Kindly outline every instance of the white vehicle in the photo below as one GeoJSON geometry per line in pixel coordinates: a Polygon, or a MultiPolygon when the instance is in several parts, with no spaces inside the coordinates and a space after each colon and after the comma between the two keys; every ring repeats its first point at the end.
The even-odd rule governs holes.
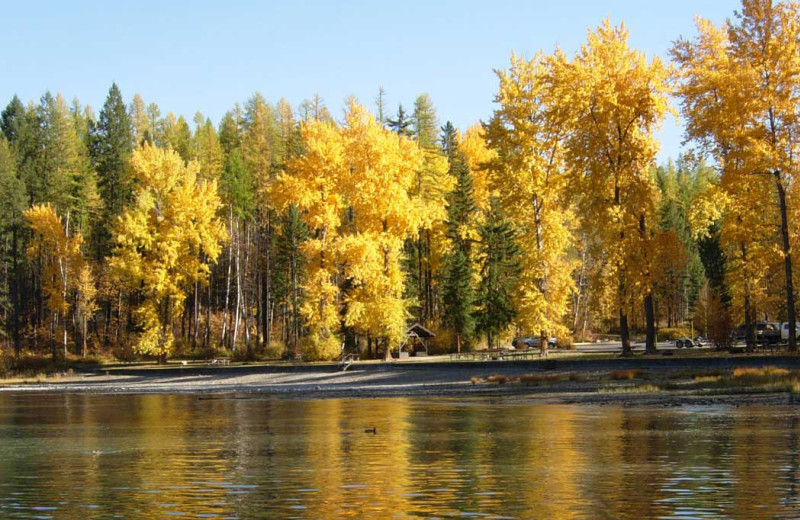
{"type": "MultiPolygon", "coordinates": [[[[789,323],[784,321],[781,325],[781,341],[788,341],[789,335],[789,323]]],[[[800,337],[800,321],[796,325],[796,334],[800,337]]]]}

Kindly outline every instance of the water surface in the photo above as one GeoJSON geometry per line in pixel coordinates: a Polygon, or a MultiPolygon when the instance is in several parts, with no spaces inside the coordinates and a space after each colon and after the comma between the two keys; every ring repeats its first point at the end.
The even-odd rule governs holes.
{"type": "Polygon", "coordinates": [[[800,518],[800,411],[789,407],[641,407],[545,405],[522,399],[423,399],[295,400],[210,398],[187,395],[100,396],[94,395],[0,395],[0,518],[81,519],[231,518],[318,519],[450,518],[623,519],[672,518],[800,518]]]}

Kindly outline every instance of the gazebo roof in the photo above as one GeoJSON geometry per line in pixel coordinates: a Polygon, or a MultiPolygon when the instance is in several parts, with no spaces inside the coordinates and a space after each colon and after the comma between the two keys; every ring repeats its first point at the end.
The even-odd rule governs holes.
{"type": "Polygon", "coordinates": [[[406,332],[406,336],[415,336],[421,338],[430,338],[435,337],[435,333],[434,333],[419,323],[414,323],[406,332]]]}

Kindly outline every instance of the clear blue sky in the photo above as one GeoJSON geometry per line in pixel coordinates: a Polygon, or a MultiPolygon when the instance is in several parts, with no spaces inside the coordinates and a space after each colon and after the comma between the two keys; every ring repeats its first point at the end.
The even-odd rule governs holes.
{"type": "MultiPolygon", "coordinates": [[[[371,105],[380,84],[385,87],[392,112],[400,101],[408,107],[419,93],[430,93],[442,122],[450,118],[461,129],[491,115],[497,82],[492,69],[506,67],[511,50],[529,56],[539,50],[552,51],[557,44],[571,53],[585,40],[586,30],[609,15],[614,23],[624,20],[631,33],[631,44],[648,53],[663,56],[677,36],[694,34],[693,15],[700,14],[720,24],[740,6],[738,0],[649,2],[629,0],[495,1],[452,0],[442,1],[302,1],[251,2],[159,1],[120,2],[96,1],[52,2],[22,1],[7,2],[2,6],[3,47],[0,53],[0,105],[4,106],[16,92],[24,102],[37,99],[47,90],[61,93],[68,99],[76,97],[99,111],[111,82],[116,80],[128,102],[137,91],[148,102],[156,102],[164,114],[170,111],[191,118],[197,109],[217,123],[226,110],[259,90],[271,103],[283,97],[295,106],[318,91],[337,117],[345,97],[350,94],[371,105]]],[[[661,160],[680,151],[681,130],[672,120],[664,126],[661,160]]]]}

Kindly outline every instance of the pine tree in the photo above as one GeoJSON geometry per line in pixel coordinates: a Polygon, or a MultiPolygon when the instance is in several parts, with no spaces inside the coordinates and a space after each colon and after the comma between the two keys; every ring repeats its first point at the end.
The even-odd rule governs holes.
{"type": "Polygon", "coordinates": [[[457,155],[451,162],[450,173],[456,180],[455,188],[448,196],[447,238],[451,244],[445,260],[445,269],[443,293],[444,323],[453,329],[457,338],[457,348],[460,353],[463,340],[469,347],[475,328],[475,320],[473,316],[474,294],[472,285],[473,277],[471,250],[472,238],[470,234],[476,212],[471,174],[464,158],[457,155]]]}
{"type": "Polygon", "coordinates": [[[277,232],[276,241],[275,263],[276,267],[273,271],[273,283],[276,301],[284,307],[285,323],[285,344],[291,357],[298,350],[301,330],[300,302],[301,294],[301,287],[304,282],[306,261],[303,252],[303,246],[309,235],[308,228],[302,219],[301,213],[295,205],[290,205],[288,209],[283,212],[277,232]]]}
{"type": "Polygon", "coordinates": [[[134,182],[130,171],[129,164],[134,142],[132,126],[119,87],[114,83],[111,87],[107,98],[96,124],[91,124],[91,152],[92,162],[97,173],[101,197],[104,203],[103,226],[98,226],[93,241],[95,253],[100,258],[107,256],[110,251],[110,228],[115,220],[131,203],[133,198],[134,182]]]}
{"type": "Polygon", "coordinates": [[[5,138],[0,135],[0,316],[5,318],[2,327],[12,341],[16,356],[21,352],[21,342],[20,329],[22,317],[22,297],[20,290],[23,276],[21,246],[22,240],[21,233],[22,213],[27,205],[24,183],[16,176],[16,162],[9,144],[5,138]]]}
{"type": "Polygon", "coordinates": [[[25,107],[19,99],[16,93],[10,102],[0,115],[0,130],[9,143],[13,144],[16,140],[18,136],[18,129],[19,125],[23,124],[25,111],[25,107]]]}
{"type": "Polygon", "coordinates": [[[402,104],[399,104],[396,120],[387,119],[386,124],[388,128],[399,135],[408,137],[413,135],[413,121],[408,117],[402,104]]]}
{"type": "Polygon", "coordinates": [[[479,330],[487,333],[488,347],[493,349],[498,334],[506,330],[516,318],[515,308],[513,304],[513,292],[520,269],[520,250],[511,224],[506,218],[497,199],[491,199],[485,222],[479,227],[480,241],[480,281],[477,293],[477,325],[479,330]]]}
{"type": "Polygon", "coordinates": [[[441,127],[441,144],[442,150],[447,157],[449,162],[452,163],[458,154],[459,144],[459,136],[457,130],[450,121],[447,121],[444,126],[441,127]]]}

